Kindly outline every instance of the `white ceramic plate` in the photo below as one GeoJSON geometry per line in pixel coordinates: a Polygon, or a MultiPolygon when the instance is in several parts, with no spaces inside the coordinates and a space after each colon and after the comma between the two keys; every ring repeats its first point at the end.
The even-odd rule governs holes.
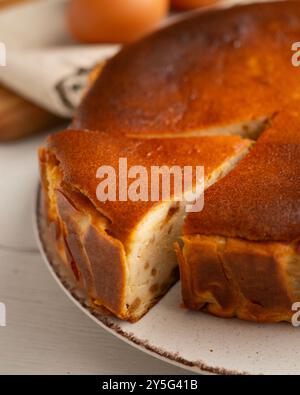
{"type": "MultiPolygon", "coordinates": [[[[278,324],[258,324],[232,319],[228,320],[214,317],[201,313],[189,311],[180,307],[181,302],[180,283],[173,287],[166,296],[143,317],[139,322],[132,324],[101,314],[89,306],[84,296],[68,278],[62,269],[62,265],[58,265],[47,250],[47,244],[44,239],[39,220],[39,215],[37,213],[35,223],[37,236],[40,250],[49,269],[67,295],[91,318],[101,326],[120,338],[138,348],[168,362],[197,373],[214,374],[300,374],[300,330],[286,323],[278,324]]],[[[36,206],[38,208],[38,197],[36,206]]]]}

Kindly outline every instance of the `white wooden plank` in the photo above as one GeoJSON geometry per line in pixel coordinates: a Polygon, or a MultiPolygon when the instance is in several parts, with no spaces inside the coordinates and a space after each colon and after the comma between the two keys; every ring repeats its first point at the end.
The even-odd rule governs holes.
{"type": "Polygon", "coordinates": [[[2,246],[25,250],[37,249],[32,230],[32,217],[34,208],[35,194],[38,181],[38,168],[37,151],[39,146],[41,146],[47,135],[47,133],[12,143],[0,144],[0,243],[0,247],[2,246]]]}
{"type": "Polygon", "coordinates": [[[0,373],[23,373],[50,374],[54,373],[111,374],[178,374],[186,372],[176,367],[169,365],[134,348],[111,335],[83,314],[63,293],[55,282],[46,268],[40,256],[36,254],[20,254],[0,251],[0,302],[5,303],[7,310],[7,328],[0,327],[0,373]]]}

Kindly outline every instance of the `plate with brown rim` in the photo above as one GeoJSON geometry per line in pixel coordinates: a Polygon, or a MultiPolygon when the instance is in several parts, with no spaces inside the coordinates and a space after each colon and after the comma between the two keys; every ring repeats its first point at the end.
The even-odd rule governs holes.
{"type": "Polygon", "coordinates": [[[300,352],[299,333],[300,329],[286,323],[276,324],[260,324],[232,319],[221,319],[203,313],[189,311],[181,307],[180,283],[176,284],[141,320],[134,324],[121,321],[92,306],[84,295],[67,273],[55,252],[40,210],[40,188],[36,196],[35,231],[40,251],[49,270],[64,292],[80,309],[100,326],[121,339],[144,352],[190,371],[203,374],[264,374],[268,375],[283,374],[300,374],[300,352]]]}

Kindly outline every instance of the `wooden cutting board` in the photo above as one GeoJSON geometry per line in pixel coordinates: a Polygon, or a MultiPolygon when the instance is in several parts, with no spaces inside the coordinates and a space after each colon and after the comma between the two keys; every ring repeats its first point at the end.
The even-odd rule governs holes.
{"type": "MultiPolygon", "coordinates": [[[[52,127],[62,122],[61,119],[48,112],[24,99],[4,87],[0,85],[0,142],[9,141],[17,139],[40,131],[44,129],[52,127]]],[[[31,0],[0,0],[0,10],[7,6],[31,0]]]]}

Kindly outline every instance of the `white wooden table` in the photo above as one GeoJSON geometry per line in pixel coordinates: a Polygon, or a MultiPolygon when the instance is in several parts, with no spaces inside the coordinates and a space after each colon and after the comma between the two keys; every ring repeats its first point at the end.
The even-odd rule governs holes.
{"type": "Polygon", "coordinates": [[[185,371],[154,358],[126,344],[101,328],[86,316],[66,297],[50,275],[37,250],[32,229],[32,219],[38,170],[37,171],[36,150],[43,140],[44,135],[12,144],[0,145],[0,303],[5,303],[7,310],[7,327],[0,327],[0,374],[81,374],[185,374],[185,371]]]}

